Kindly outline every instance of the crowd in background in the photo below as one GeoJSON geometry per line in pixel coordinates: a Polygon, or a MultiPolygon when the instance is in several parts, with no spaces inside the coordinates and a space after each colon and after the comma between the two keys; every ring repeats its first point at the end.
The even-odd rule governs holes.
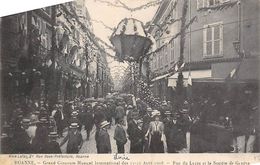
{"type": "Polygon", "coordinates": [[[222,111],[215,111],[214,107],[219,104],[207,98],[198,97],[192,102],[184,101],[183,105],[181,109],[175,110],[171,102],[162,101],[160,105],[156,107],[151,107],[144,103],[141,99],[137,98],[130,94],[119,94],[117,93],[108,95],[106,98],[77,98],[72,101],[67,101],[63,104],[60,100],[51,108],[42,101],[39,103],[32,103],[25,109],[18,104],[10,117],[10,121],[6,121],[2,127],[1,142],[1,153],[61,153],[61,146],[66,145],[66,153],[79,153],[85,139],[89,141],[91,132],[95,131],[96,153],[111,153],[111,138],[107,130],[115,126],[113,138],[116,142],[118,153],[163,153],[192,152],[257,152],[255,142],[257,137],[256,126],[256,115],[253,114],[258,111],[258,106],[253,106],[250,104],[243,104],[238,112],[226,114],[220,114],[227,109],[231,109],[232,101],[224,100],[222,111]],[[210,137],[212,132],[207,125],[212,117],[218,113],[217,122],[212,124],[222,128],[231,134],[223,132],[223,136],[231,136],[231,138],[221,137],[217,135],[215,141],[205,139],[210,137]],[[130,151],[125,151],[125,144],[130,140],[130,151]],[[86,131],[86,137],[82,137],[82,131],[86,131]],[[56,139],[62,139],[59,144],[56,139]]]}

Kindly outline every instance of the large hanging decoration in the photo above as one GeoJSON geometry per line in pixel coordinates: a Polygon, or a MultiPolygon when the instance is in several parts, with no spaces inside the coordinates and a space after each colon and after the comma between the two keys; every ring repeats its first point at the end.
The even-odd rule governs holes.
{"type": "Polygon", "coordinates": [[[131,18],[124,18],[118,25],[116,29],[113,33],[110,39],[111,42],[114,46],[116,50],[116,57],[123,61],[127,61],[131,62],[133,61],[137,61],[141,58],[140,57],[147,53],[152,43],[151,39],[148,36],[144,29],[143,23],[141,21],[131,18]]]}

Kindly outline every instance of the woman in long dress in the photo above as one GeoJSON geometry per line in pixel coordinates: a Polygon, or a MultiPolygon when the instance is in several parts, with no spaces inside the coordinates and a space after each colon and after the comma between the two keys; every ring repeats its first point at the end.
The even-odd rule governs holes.
{"type": "Polygon", "coordinates": [[[160,121],[160,112],[156,110],[154,110],[153,114],[152,112],[153,121],[150,122],[149,128],[146,134],[146,138],[149,138],[149,144],[150,152],[153,153],[164,153],[164,144],[163,142],[165,137],[164,132],[164,126],[163,122],[160,121]]]}

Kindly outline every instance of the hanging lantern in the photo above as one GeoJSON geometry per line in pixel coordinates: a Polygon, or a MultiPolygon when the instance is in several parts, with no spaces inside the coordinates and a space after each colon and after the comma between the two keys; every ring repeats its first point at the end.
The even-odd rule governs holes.
{"type": "Polygon", "coordinates": [[[147,52],[152,43],[151,39],[147,36],[147,34],[144,29],[143,23],[141,21],[131,18],[124,18],[118,25],[116,29],[113,33],[110,39],[111,42],[114,46],[116,50],[116,55],[120,60],[131,61],[136,61],[147,52]]]}

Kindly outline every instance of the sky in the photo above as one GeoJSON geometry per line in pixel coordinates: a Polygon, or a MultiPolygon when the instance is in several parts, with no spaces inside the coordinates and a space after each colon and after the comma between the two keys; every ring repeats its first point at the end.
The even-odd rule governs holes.
{"type": "MultiPolygon", "coordinates": [[[[139,10],[131,13],[131,12],[123,8],[113,7],[115,6],[110,6],[97,0],[85,0],[85,4],[89,12],[91,19],[98,21],[101,21],[106,25],[112,28],[115,28],[122,19],[127,18],[133,18],[137,19],[141,21],[145,24],[146,22],[151,21],[158,8],[158,5],[149,7],[146,9],[139,10]]],[[[92,21],[93,25],[93,29],[96,36],[97,36],[111,45],[111,43],[109,40],[110,35],[111,37],[112,31],[106,28],[100,23],[98,23],[94,21],[92,21]]],[[[127,63],[120,63],[108,57],[107,60],[108,60],[108,64],[111,70],[112,77],[114,78],[118,76],[119,74],[119,77],[123,75],[125,70],[123,69],[127,67],[127,63]]],[[[125,4],[130,7],[137,7],[152,1],[154,0],[120,0],[125,4]]],[[[116,1],[114,0],[105,0],[113,3],[116,1]]]]}

